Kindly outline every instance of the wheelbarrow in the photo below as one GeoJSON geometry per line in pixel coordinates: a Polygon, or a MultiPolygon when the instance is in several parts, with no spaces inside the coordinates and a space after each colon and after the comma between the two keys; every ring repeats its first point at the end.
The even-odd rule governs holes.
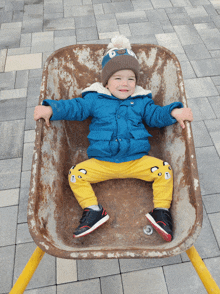
{"type": "MultiPolygon", "coordinates": [[[[109,221],[91,234],[78,239],[73,238],[73,231],[78,224],[82,211],[74,197],[68,183],[68,172],[71,166],[87,159],[87,148],[89,144],[88,138],[90,119],[82,122],[74,121],[53,121],[48,129],[43,120],[38,121],[36,127],[36,133],[27,216],[30,234],[38,247],[23,273],[23,280],[26,279],[26,286],[30,278],[26,278],[27,274],[32,275],[40,260],[45,252],[56,257],[71,259],[147,258],[164,258],[187,252],[203,283],[209,293],[220,293],[218,288],[195,249],[193,245],[201,230],[203,217],[202,204],[193,137],[190,123],[187,122],[184,130],[177,124],[161,129],[146,127],[151,135],[150,142],[152,147],[149,155],[154,156],[170,163],[174,173],[174,187],[171,211],[173,217],[174,231],[174,238],[172,242],[166,243],[157,233],[152,231],[146,218],[145,214],[153,209],[153,198],[151,184],[137,179],[116,179],[92,185],[99,201],[106,209],[110,217],[109,221]]],[[[40,93],[39,104],[45,99],[73,99],[80,96],[82,90],[94,82],[100,81],[101,62],[106,45],[75,45],[63,48],[53,53],[47,60],[44,67],[40,93]]],[[[162,106],[180,100],[186,108],[187,104],[182,73],[179,62],[174,54],[165,48],[156,45],[142,44],[131,47],[137,56],[140,63],[140,85],[146,89],[151,89],[155,103],[162,106]]],[[[10,293],[24,293],[19,291],[10,293]]]]}

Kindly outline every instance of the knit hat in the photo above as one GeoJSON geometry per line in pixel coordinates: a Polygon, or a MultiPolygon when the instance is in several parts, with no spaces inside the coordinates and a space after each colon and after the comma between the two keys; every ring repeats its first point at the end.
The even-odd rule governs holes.
{"type": "Polygon", "coordinates": [[[108,49],[109,49],[103,58],[102,63],[102,74],[101,78],[103,86],[107,86],[106,85],[109,79],[115,72],[126,69],[131,70],[135,73],[136,79],[137,81],[139,77],[139,64],[137,58],[135,54],[131,49],[131,46],[129,40],[125,37],[121,35],[120,35],[111,39],[111,44],[110,42],[107,48],[108,49]]]}

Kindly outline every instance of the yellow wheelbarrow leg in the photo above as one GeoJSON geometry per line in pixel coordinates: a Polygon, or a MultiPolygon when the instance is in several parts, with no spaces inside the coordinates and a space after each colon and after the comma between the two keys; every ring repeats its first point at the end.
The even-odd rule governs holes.
{"type": "Polygon", "coordinates": [[[187,253],[187,254],[202,282],[206,289],[208,294],[212,294],[210,293],[216,294],[220,294],[220,290],[218,286],[205,265],[194,246],[193,246],[185,252],[187,253]]]}
{"type": "Polygon", "coordinates": [[[25,290],[32,277],[40,262],[43,257],[45,252],[43,251],[38,247],[37,247],[29,260],[21,274],[16,282],[13,287],[9,294],[22,294],[25,290]]]}

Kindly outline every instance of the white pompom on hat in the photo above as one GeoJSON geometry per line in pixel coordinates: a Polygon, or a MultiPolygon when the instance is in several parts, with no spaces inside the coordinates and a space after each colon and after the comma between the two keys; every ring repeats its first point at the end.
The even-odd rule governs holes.
{"type": "Polygon", "coordinates": [[[107,47],[107,49],[109,49],[103,58],[102,63],[102,75],[101,77],[103,86],[107,86],[106,85],[109,79],[115,72],[126,69],[131,70],[135,73],[136,79],[138,82],[139,74],[139,64],[137,58],[135,54],[131,49],[131,46],[129,41],[125,36],[119,35],[111,39],[111,41],[107,47]]]}

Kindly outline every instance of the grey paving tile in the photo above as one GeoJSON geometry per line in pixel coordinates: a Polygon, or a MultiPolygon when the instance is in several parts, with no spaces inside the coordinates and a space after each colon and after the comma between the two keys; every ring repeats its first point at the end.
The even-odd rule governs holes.
{"type": "Polygon", "coordinates": [[[204,260],[205,264],[207,267],[210,273],[218,286],[219,288],[220,286],[220,278],[219,274],[220,268],[220,259],[218,256],[217,258],[207,259],[204,260]]]}
{"type": "Polygon", "coordinates": [[[183,46],[183,47],[185,51],[187,56],[188,56],[189,60],[195,60],[202,59],[211,58],[211,56],[209,52],[204,44],[192,44],[194,45],[189,45],[183,46]]]}
{"type": "MultiPolygon", "coordinates": [[[[20,29],[19,25],[18,26],[18,28],[7,29],[1,29],[0,32],[0,49],[11,48],[19,47],[20,41],[21,27],[20,29]]],[[[20,22],[17,23],[15,24],[20,24],[18,23],[20,22]]]]}
{"type": "Polygon", "coordinates": [[[32,39],[32,37],[31,33],[23,33],[21,34],[20,45],[22,47],[26,47],[24,46],[29,47],[31,46],[32,39]]]}
{"type": "Polygon", "coordinates": [[[18,120],[14,121],[10,121],[0,122],[0,139],[1,143],[0,148],[0,159],[4,159],[22,157],[23,150],[24,128],[24,120],[18,120]]]}
{"type": "Polygon", "coordinates": [[[203,5],[203,6],[211,4],[210,3],[210,1],[208,0],[190,0],[191,4],[194,6],[196,6],[203,5]]]}
{"type": "Polygon", "coordinates": [[[16,159],[12,159],[0,160],[0,190],[5,190],[9,189],[18,188],[20,187],[21,165],[21,158],[14,158],[16,159]]]}
{"type": "Polygon", "coordinates": [[[143,1],[132,1],[132,3],[135,11],[136,10],[152,10],[153,8],[152,4],[150,0],[144,0],[146,1],[141,0],[143,1]]]}
{"type": "Polygon", "coordinates": [[[0,231],[0,246],[3,246],[14,245],[15,243],[16,234],[17,220],[18,206],[9,206],[11,207],[6,207],[0,208],[0,224],[1,222],[0,231]]]}
{"type": "MultiPolygon", "coordinates": [[[[89,27],[96,26],[96,20],[94,16],[95,15],[89,15],[85,16],[77,16],[74,18],[75,22],[75,27],[78,28],[84,28],[89,27]]],[[[113,17],[114,19],[114,16],[113,17]]]]}
{"type": "Polygon", "coordinates": [[[62,293],[69,294],[75,293],[86,294],[88,293],[93,294],[101,294],[100,286],[100,282],[99,279],[91,279],[93,280],[77,282],[59,285],[57,285],[57,294],[64,294],[62,293]]]}
{"type": "Polygon", "coordinates": [[[94,13],[92,5],[85,5],[83,6],[64,6],[64,17],[67,18],[77,16],[81,16],[90,15],[94,13]]]}
{"type": "Polygon", "coordinates": [[[163,29],[162,29],[161,25],[155,23],[145,22],[143,23],[133,23],[129,24],[132,35],[136,36],[140,35],[161,34],[163,33],[163,29]]]}
{"type": "Polygon", "coordinates": [[[0,121],[17,120],[24,119],[25,117],[26,99],[27,98],[18,98],[14,99],[0,100],[0,121]]]}
{"type": "Polygon", "coordinates": [[[5,265],[0,267],[0,276],[1,284],[0,293],[9,293],[12,287],[12,280],[13,272],[14,260],[15,250],[15,246],[8,246],[6,247],[0,247],[0,256],[1,264],[3,265],[5,265]]]}
{"type": "Polygon", "coordinates": [[[54,41],[54,45],[56,51],[57,50],[66,46],[68,46],[76,44],[76,36],[68,36],[64,37],[55,37],[54,41]]]}
{"type": "Polygon", "coordinates": [[[32,165],[33,151],[34,147],[34,143],[25,143],[24,145],[23,160],[22,167],[22,171],[26,171],[31,170],[32,165]]]}
{"type": "Polygon", "coordinates": [[[122,274],[122,278],[124,289],[124,294],[134,294],[132,293],[146,294],[146,288],[148,293],[168,294],[168,293],[164,276],[162,268],[156,268],[152,269],[148,269],[146,270],[122,274]]]}
{"type": "Polygon", "coordinates": [[[169,19],[165,11],[165,9],[159,9],[155,10],[149,10],[145,11],[147,17],[150,22],[155,22],[164,23],[165,21],[169,21],[169,19]]]}
{"type": "Polygon", "coordinates": [[[94,6],[93,4],[94,14],[95,16],[100,15],[104,15],[103,5],[101,4],[95,4],[94,6]]]}
{"type": "Polygon", "coordinates": [[[44,20],[44,22],[43,26],[45,31],[63,30],[66,30],[75,29],[75,22],[73,18],[55,18],[57,19],[48,20],[44,20]]]}
{"type": "Polygon", "coordinates": [[[171,51],[175,54],[183,54],[184,52],[183,48],[176,34],[177,33],[168,33],[164,34],[157,34],[155,35],[159,45],[165,47],[171,51]]]}
{"type": "Polygon", "coordinates": [[[185,7],[185,9],[191,20],[194,23],[210,22],[211,20],[211,18],[206,11],[204,7],[200,5],[192,7],[185,7]]]}
{"type": "Polygon", "coordinates": [[[220,194],[212,194],[214,195],[209,195],[203,196],[203,202],[206,210],[208,214],[213,213],[220,212],[220,194]]]}
{"type": "Polygon", "coordinates": [[[29,194],[30,181],[30,177],[31,173],[30,171],[26,172],[22,172],[21,179],[21,185],[19,202],[18,219],[18,223],[23,223],[27,222],[27,210],[29,194]]]}
{"type": "Polygon", "coordinates": [[[212,81],[210,77],[207,77],[203,78],[191,79],[185,80],[185,85],[186,93],[188,98],[206,97],[213,96],[217,96],[218,94],[218,92],[212,81]]]}
{"type": "Polygon", "coordinates": [[[200,37],[198,33],[193,25],[180,25],[178,26],[174,26],[174,28],[183,46],[184,45],[197,44],[202,43],[202,39],[200,37]]]}
{"type": "Polygon", "coordinates": [[[219,180],[220,166],[220,159],[214,147],[210,146],[212,147],[208,147],[196,148],[197,165],[198,167],[199,177],[200,181],[201,193],[203,195],[220,193],[220,184],[219,180]]]}
{"type": "Polygon", "coordinates": [[[189,61],[182,61],[180,62],[183,76],[184,79],[188,79],[195,78],[196,76],[194,71],[189,61]]]}
{"type": "Polygon", "coordinates": [[[15,83],[15,79],[16,73],[14,72],[8,72],[6,73],[0,73],[0,90],[10,89],[14,88],[15,83]]]}
{"type": "Polygon", "coordinates": [[[198,25],[196,28],[198,31],[200,35],[208,50],[213,50],[220,49],[220,33],[218,29],[217,28],[213,29],[198,29],[198,25]]]}
{"type": "MultiPolygon", "coordinates": [[[[25,130],[31,130],[35,129],[36,123],[33,118],[34,110],[35,107],[28,107],[26,110],[26,115],[25,130]]],[[[34,104],[37,105],[37,104],[38,103],[34,104]]]]}
{"type": "Polygon", "coordinates": [[[64,14],[63,12],[54,13],[50,13],[50,12],[48,13],[44,13],[44,19],[45,21],[49,20],[53,20],[63,18],[64,14]]]}
{"type": "Polygon", "coordinates": [[[133,271],[140,270],[148,269],[162,266],[166,265],[179,263],[181,262],[181,258],[180,255],[177,255],[177,256],[159,259],[158,258],[152,259],[120,259],[120,268],[122,273],[133,271]]]}
{"type": "Polygon", "coordinates": [[[48,286],[50,287],[39,288],[31,290],[27,290],[23,293],[28,294],[54,294],[58,293],[56,291],[56,286],[48,286]]]}
{"type": "Polygon", "coordinates": [[[190,0],[171,0],[172,5],[175,7],[180,7],[191,6],[191,4],[190,0]]]}
{"type": "Polygon", "coordinates": [[[193,136],[195,147],[213,146],[213,143],[205,125],[203,121],[194,121],[196,122],[192,122],[191,127],[192,125],[193,136]]]}
{"type": "MultiPolygon", "coordinates": [[[[105,21],[106,20],[97,21],[97,25],[98,33],[114,32],[118,30],[118,27],[116,19],[112,19],[105,21]]],[[[96,31],[95,27],[93,30],[96,31]]]]}
{"type": "Polygon", "coordinates": [[[104,11],[105,14],[112,13],[116,13],[129,12],[133,10],[135,10],[134,9],[131,2],[129,1],[124,1],[120,2],[108,3],[103,3],[103,7],[104,11]]]}
{"type": "Polygon", "coordinates": [[[217,118],[220,118],[220,97],[218,96],[214,96],[216,97],[211,97],[210,96],[209,101],[212,106],[214,112],[217,118]]]}
{"type": "Polygon", "coordinates": [[[17,229],[17,231],[16,244],[20,244],[25,243],[32,242],[33,240],[29,232],[28,225],[27,223],[21,223],[23,224],[18,224],[17,229]]]}
{"type": "Polygon", "coordinates": [[[217,11],[214,9],[213,5],[212,5],[208,3],[207,5],[204,5],[205,10],[206,10],[209,15],[215,15],[213,16],[218,15],[217,11]]]}
{"type": "Polygon", "coordinates": [[[220,15],[214,15],[216,16],[212,16],[211,18],[215,24],[218,29],[220,28],[220,15]]]}
{"type": "Polygon", "coordinates": [[[96,27],[92,27],[88,28],[76,29],[76,32],[77,42],[80,42],[90,40],[98,39],[98,35],[96,27]]]}
{"type": "Polygon", "coordinates": [[[102,293],[109,294],[123,294],[122,282],[121,277],[120,275],[112,275],[114,276],[103,277],[100,279],[101,283],[101,289],[102,293]]]}
{"type": "Polygon", "coordinates": [[[24,70],[22,71],[17,71],[16,74],[15,88],[27,88],[28,86],[28,74],[29,74],[28,70],[24,70]]]}
{"type": "MultiPolygon", "coordinates": [[[[42,83],[41,71],[39,71],[39,76],[33,77],[33,78],[30,76],[28,83],[28,91],[27,96],[28,94],[27,101],[27,107],[35,107],[38,103],[40,93],[41,81],[42,83]]],[[[31,75],[31,73],[29,74],[31,75]]]]}
{"type": "MultiPolygon", "coordinates": [[[[193,123],[197,121],[200,121],[206,119],[215,119],[216,117],[215,112],[214,112],[210,102],[209,99],[205,98],[193,98],[186,101],[188,102],[188,106],[192,109],[194,121],[193,123]]],[[[195,126],[195,130],[197,130],[196,125],[195,126]]]]}
{"type": "MultiPolygon", "coordinates": [[[[203,223],[201,232],[199,236],[194,245],[199,254],[202,259],[205,258],[209,258],[213,257],[220,256],[220,250],[214,234],[208,217],[205,210],[203,210],[203,223]]],[[[186,253],[182,253],[184,254],[181,254],[183,262],[188,261],[189,261],[189,259],[186,253]]]]}
{"type": "Polygon", "coordinates": [[[205,294],[207,293],[199,277],[194,269],[192,264],[190,263],[192,262],[188,262],[182,264],[166,266],[164,268],[164,273],[169,293],[170,294],[174,294],[179,293],[177,294],[196,293],[205,294]]]}
{"type": "Polygon", "coordinates": [[[133,11],[129,12],[117,13],[115,14],[117,21],[118,24],[122,24],[137,23],[149,21],[148,20],[144,11],[133,11]]]}
{"type": "Polygon", "coordinates": [[[213,229],[214,231],[215,236],[217,240],[219,247],[220,245],[220,229],[218,223],[219,225],[220,217],[220,212],[217,213],[209,214],[209,218],[213,229]]]}
{"type": "Polygon", "coordinates": [[[152,4],[155,9],[163,8],[172,7],[172,5],[171,1],[167,0],[151,0],[152,4]]]}
{"type": "Polygon", "coordinates": [[[173,26],[184,25],[191,25],[192,23],[192,22],[188,15],[186,14],[188,13],[171,13],[173,14],[168,14],[170,20],[173,26]]]}
{"type": "Polygon", "coordinates": [[[195,71],[197,76],[200,77],[209,76],[213,76],[220,75],[220,57],[219,59],[215,58],[217,59],[207,59],[191,61],[191,63],[195,71]]]}
{"type": "Polygon", "coordinates": [[[13,11],[7,11],[3,10],[1,11],[0,12],[0,19],[1,23],[6,23],[12,21],[12,19],[13,11]]]}
{"type": "Polygon", "coordinates": [[[118,260],[116,259],[109,260],[111,259],[107,260],[81,260],[77,261],[78,273],[78,280],[83,280],[106,276],[110,275],[119,274],[119,267],[118,260]]]}
{"type": "Polygon", "coordinates": [[[19,199],[19,189],[17,188],[18,189],[13,189],[0,191],[0,207],[12,206],[13,205],[18,205],[19,199]]]}
{"type": "Polygon", "coordinates": [[[38,53],[42,52],[53,51],[54,49],[54,45],[53,40],[54,42],[54,36],[53,32],[38,32],[32,34],[32,45],[31,52],[34,53],[38,53]]]}
{"type": "Polygon", "coordinates": [[[44,4],[44,9],[45,13],[63,13],[64,9],[62,3],[50,3],[48,4],[44,4]]]}
{"type": "MultiPolygon", "coordinates": [[[[28,290],[29,289],[38,288],[42,287],[55,285],[55,257],[45,254],[39,265],[32,278],[26,289],[28,290]]],[[[14,270],[14,282],[17,280],[29,259],[32,255],[36,247],[35,243],[31,242],[33,243],[18,244],[16,247],[15,263],[14,270]]]]}
{"type": "Polygon", "coordinates": [[[128,37],[131,36],[130,28],[128,24],[123,24],[118,26],[120,34],[121,34],[128,37]]]}
{"type": "Polygon", "coordinates": [[[220,84],[220,76],[215,76],[211,78],[213,79],[212,80],[214,84],[219,86],[220,84]]]}
{"type": "Polygon", "coordinates": [[[40,16],[31,16],[33,17],[28,17],[24,19],[23,20],[22,27],[22,31],[21,29],[22,34],[32,33],[37,32],[41,32],[43,29],[43,18],[40,16]]]}
{"type": "Polygon", "coordinates": [[[220,130],[219,132],[220,128],[220,119],[215,119],[217,120],[213,120],[205,121],[207,127],[213,142],[216,149],[219,155],[220,155],[220,130]]]}
{"type": "Polygon", "coordinates": [[[35,130],[31,130],[29,131],[25,131],[24,142],[24,143],[28,143],[36,141],[35,140],[35,130]]]}

